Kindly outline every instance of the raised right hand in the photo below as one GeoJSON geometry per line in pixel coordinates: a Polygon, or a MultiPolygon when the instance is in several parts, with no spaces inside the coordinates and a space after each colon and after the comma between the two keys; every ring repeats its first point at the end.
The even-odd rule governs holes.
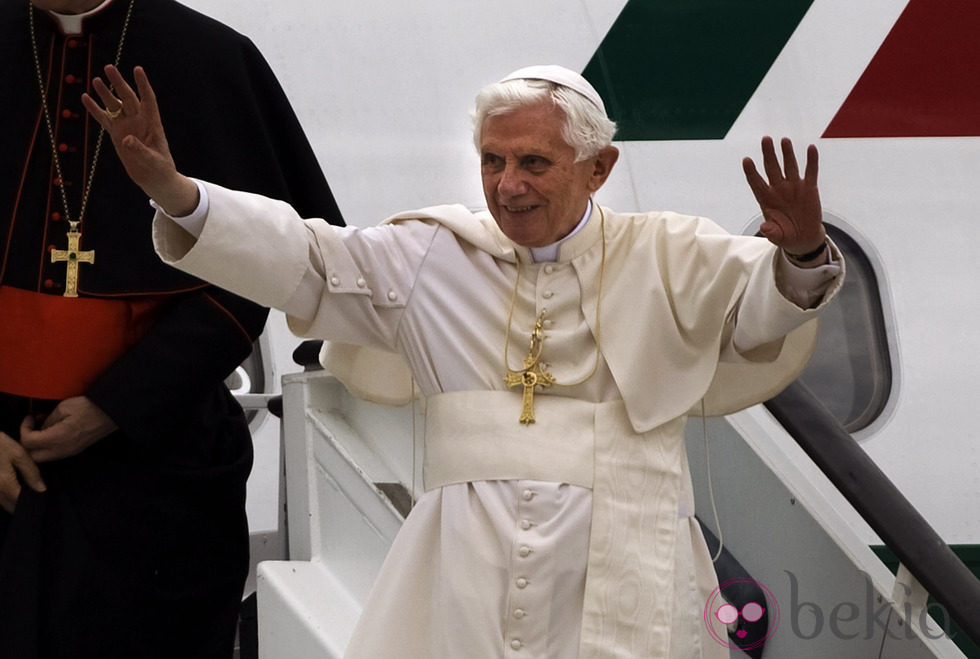
{"type": "Polygon", "coordinates": [[[140,187],[171,216],[186,216],[195,209],[199,200],[199,193],[196,185],[178,172],[168,146],[154,92],[142,67],[134,67],[134,77],[138,92],[134,91],[114,65],[107,65],[104,70],[112,89],[100,77],[93,80],[92,87],[103,103],[104,109],[88,94],[81,95],[83,104],[90,114],[107,132],[128,175],[140,187]]]}

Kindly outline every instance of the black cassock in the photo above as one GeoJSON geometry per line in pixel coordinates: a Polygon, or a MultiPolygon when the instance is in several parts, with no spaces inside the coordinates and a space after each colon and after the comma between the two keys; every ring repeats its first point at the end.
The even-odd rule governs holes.
{"type": "MultiPolygon", "coordinates": [[[[246,418],[222,382],[248,355],[265,322],[267,310],[163,265],[152,249],[150,226],[153,213],[143,193],[127,178],[106,136],[91,185],[79,248],[96,252],[94,263],[79,263],[78,300],[63,298],[67,264],[51,262],[50,251],[67,247],[67,230],[32,50],[28,13],[33,10],[37,49],[72,219],[77,219],[94,156],[98,125],[87,117],[79,97],[115,58],[131,0],[114,0],[85,21],[81,35],[64,35],[51,17],[22,0],[0,2],[0,306],[0,429],[17,439],[25,415],[43,416],[68,395],[86,395],[115,421],[120,429],[77,456],[41,465],[48,491],[38,495],[25,487],[13,518],[0,510],[0,657],[229,657],[237,607],[248,566],[248,538],[244,507],[245,483],[253,458],[246,418]],[[93,356],[108,345],[111,358],[93,356]]],[[[304,215],[344,223],[313,152],[274,74],[249,39],[171,0],[133,0],[119,67],[129,79],[133,66],[143,65],[156,91],[171,150],[182,173],[288,201],[304,215]]]]}

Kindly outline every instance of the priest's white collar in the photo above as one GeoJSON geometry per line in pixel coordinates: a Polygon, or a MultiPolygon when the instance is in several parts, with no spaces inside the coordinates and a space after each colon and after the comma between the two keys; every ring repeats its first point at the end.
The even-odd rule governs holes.
{"type": "Polygon", "coordinates": [[[584,214],[574,229],[559,241],[543,247],[531,247],[530,250],[533,261],[537,263],[557,261],[561,245],[581,231],[588,221],[591,215],[593,206],[590,198],[584,214]]]}
{"type": "Polygon", "coordinates": [[[78,14],[63,14],[55,12],[48,12],[60,25],[62,30],[66,35],[81,34],[84,19],[100,11],[113,2],[113,0],[106,0],[89,11],[78,14]]]}

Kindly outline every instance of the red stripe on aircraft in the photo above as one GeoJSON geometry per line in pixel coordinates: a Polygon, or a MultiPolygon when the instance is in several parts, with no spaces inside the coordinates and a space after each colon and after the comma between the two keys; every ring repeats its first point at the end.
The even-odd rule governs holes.
{"type": "Polygon", "coordinates": [[[980,136],[980,3],[976,0],[911,0],[823,135],[829,138],[980,136]]]}

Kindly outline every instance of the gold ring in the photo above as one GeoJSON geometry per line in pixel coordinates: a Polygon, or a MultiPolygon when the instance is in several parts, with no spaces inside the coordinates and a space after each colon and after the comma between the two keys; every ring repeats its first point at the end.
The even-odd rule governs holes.
{"type": "Polygon", "coordinates": [[[110,111],[106,110],[104,111],[106,115],[109,119],[114,119],[118,117],[122,114],[123,108],[122,104],[118,109],[114,111],[110,111]]]}

